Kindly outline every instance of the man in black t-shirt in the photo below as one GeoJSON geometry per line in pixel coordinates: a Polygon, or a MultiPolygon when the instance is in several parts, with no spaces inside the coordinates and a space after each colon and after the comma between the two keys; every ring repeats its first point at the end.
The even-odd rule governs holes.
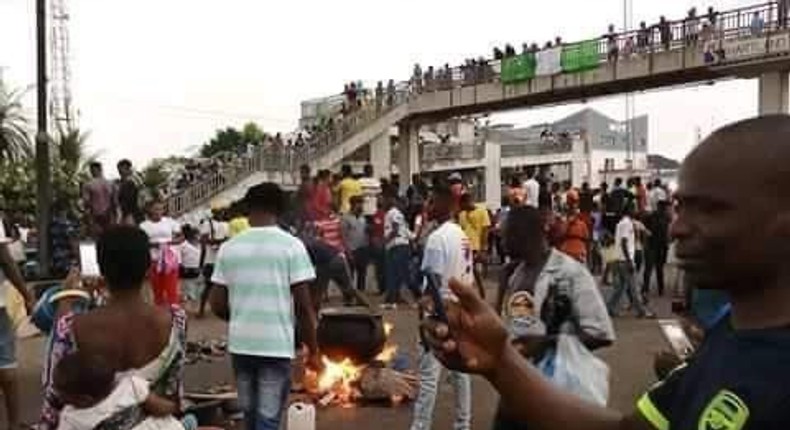
{"type": "Polygon", "coordinates": [[[118,200],[117,205],[120,210],[121,224],[134,225],[139,224],[143,219],[142,212],[139,207],[139,186],[135,180],[132,164],[129,160],[124,159],[118,162],[117,167],[120,178],[117,185],[116,195],[118,200]]]}
{"type": "Polygon", "coordinates": [[[630,191],[623,186],[623,179],[619,177],[614,180],[614,187],[608,194],[606,199],[604,208],[605,212],[604,219],[604,227],[612,234],[614,234],[616,226],[620,219],[621,215],[628,206],[633,203],[634,197],[630,191]]]}
{"type": "Polygon", "coordinates": [[[446,304],[449,326],[436,322],[425,325],[426,338],[441,360],[451,368],[482,374],[495,386],[509,415],[535,428],[577,430],[781,430],[790,428],[790,372],[786,371],[790,358],[790,270],[787,263],[790,252],[790,189],[783,185],[790,183],[790,146],[781,144],[790,136],[790,116],[769,115],[732,124],[717,131],[696,147],[683,163],[675,196],[676,214],[670,231],[676,242],[676,253],[688,282],[701,289],[726,291],[730,300],[732,312],[720,318],[692,359],[642,397],[633,413],[626,414],[582,402],[553,388],[509,343],[507,331],[493,309],[478,297],[472,285],[450,284],[459,302],[446,304]]]}

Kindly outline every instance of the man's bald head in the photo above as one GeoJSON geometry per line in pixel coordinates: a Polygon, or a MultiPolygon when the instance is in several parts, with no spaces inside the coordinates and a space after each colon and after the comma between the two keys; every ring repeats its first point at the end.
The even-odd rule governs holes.
{"type": "Polygon", "coordinates": [[[790,251],[790,144],[790,115],[773,115],[738,122],[719,129],[706,139],[686,158],[681,169],[677,194],[677,216],[671,231],[677,240],[677,253],[692,282],[700,286],[741,291],[748,285],[766,285],[782,271],[790,251]]]}
{"type": "Polygon", "coordinates": [[[729,185],[731,181],[736,182],[756,193],[762,194],[774,200],[782,193],[785,197],[783,203],[790,204],[790,148],[790,115],[769,115],[745,120],[731,124],[717,130],[692,151],[684,162],[682,170],[702,170],[709,174],[723,174],[721,185],[729,185]]]}

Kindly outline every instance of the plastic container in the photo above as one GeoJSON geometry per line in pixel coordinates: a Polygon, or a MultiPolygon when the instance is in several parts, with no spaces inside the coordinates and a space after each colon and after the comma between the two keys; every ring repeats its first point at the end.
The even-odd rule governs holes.
{"type": "Polygon", "coordinates": [[[297,402],[290,405],[287,412],[287,430],[315,430],[316,414],[315,407],[311,404],[297,402]]]}

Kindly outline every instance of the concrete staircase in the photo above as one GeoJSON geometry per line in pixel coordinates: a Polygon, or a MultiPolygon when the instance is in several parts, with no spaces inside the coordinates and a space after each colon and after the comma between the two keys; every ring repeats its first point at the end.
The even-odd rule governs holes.
{"type": "Polygon", "coordinates": [[[250,187],[263,182],[275,182],[287,189],[295,189],[298,183],[298,170],[300,165],[307,164],[315,171],[319,169],[334,169],[347,157],[363,146],[369,144],[396,124],[408,114],[408,95],[399,93],[392,107],[382,107],[368,106],[345,120],[334,133],[324,137],[320,143],[309,148],[281,147],[257,147],[250,156],[241,157],[204,181],[197,183],[178,193],[170,196],[166,200],[168,213],[184,222],[195,223],[206,216],[212,201],[232,202],[241,199],[250,187]]]}

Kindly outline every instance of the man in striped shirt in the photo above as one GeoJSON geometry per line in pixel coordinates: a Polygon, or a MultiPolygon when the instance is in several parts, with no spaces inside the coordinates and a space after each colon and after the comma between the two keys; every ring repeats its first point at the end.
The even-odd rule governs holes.
{"type": "MultiPolygon", "coordinates": [[[[348,306],[355,304],[368,306],[367,300],[361,295],[356,293],[353,288],[349,263],[349,256],[343,240],[341,219],[333,211],[323,218],[316,220],[313,224],[315,240],[307,239],[305,243],[316,267],[317,277],[314,287],[314,302],[317,296],[322,299],[326,297],[330,279],[334,282],[342,292],[344,304],[348,306]],[[320,258],[319,254],[326,254],[328,258],[320,258]]],[[[313,303],[317,308],[319,303],[313,303]]]]}
{"type": "Polygon", "coordinates": [[[236,376],[239,401],[245,416],[246,430],[275,430],[279,428],[282,410],[288,399],[291,381],[291,364],[296,348],[294,337],[294,309],[300,337],[310,351],[308,366],[321,368],[316,337],[316,315],[310,299],[309,284],[315,277],[315,271],[304,245],[300,240],[278,227],[277,221],[286,206],[284,193],[277,184],[265,183],[250,189],[244,199],[248,202],[251,228],[232,238],[219,249],[212,280],[217,287],[212,293],[212,308],[219,316],[229,320],[229,347],[236,376]]]}

